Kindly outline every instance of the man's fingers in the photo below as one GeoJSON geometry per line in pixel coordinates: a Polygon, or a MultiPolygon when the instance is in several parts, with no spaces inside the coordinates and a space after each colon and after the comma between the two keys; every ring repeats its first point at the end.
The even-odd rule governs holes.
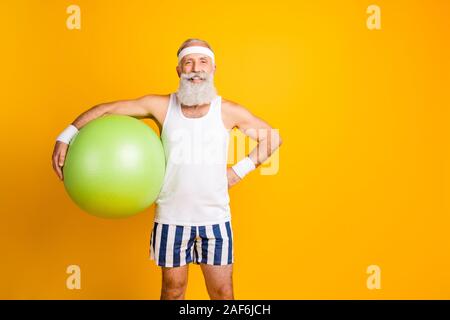
{"type": "Polygon", "coordinates": [[[63,178],[61,167],[59,164],[60,161],[59,161],[57,156],[54,156],[52,160],[52,164],[53,168],[56,173],[58,177],[58,178],[62,180],[63,178]]]}
{"type": "Polygon", "coordinates": [[[62,178],[61,170],[59,166],[56,162],[57,161],[53,161],[52,163],[54,171],[55,171],[59,179],[63,179],[62,178]]]}
{"type": "Polygon", "coordinates": [[[59,166],[58,168],[60,179],[63,180],[63,174],[62,167],[64,166],[65,156],[65,151],[61,151],[61,153],[59,157],[59,166]]]}
{"type": "Polygon", "coordinates": [[[52,161],[52,166],[55,172],[57,173],[58,166],[58,162],[56,156],[53,156],[52,161]]]}
{"type": "Polygon", "coordinates": [[[58,176],[61,180],[63,179],[63,175],[62,172],[61,167],[57,166],[57,170],[58,176]]]}
{"type": "Polygon", "coordinates": [[[62,151],[59,157],[59,161],[58,163],[61,168],[64,164],[65,159],[65,155],[62,151]]]}

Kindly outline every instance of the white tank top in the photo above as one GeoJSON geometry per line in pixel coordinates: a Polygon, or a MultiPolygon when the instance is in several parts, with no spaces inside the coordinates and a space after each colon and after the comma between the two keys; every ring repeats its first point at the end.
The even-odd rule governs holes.
{"type": "Polygon", "coordinates": [[[221,115],[221,96],[217,96],[210,104],[207,114],[199,118],[189,118],[182,113],[181,105],[177,98],[175,93],[172,93],[162,129],[161,136],[166,158],[166,170],[163,185],[156,201],[155,221],[159,223],[196,226],[220,223],[231,220],[228,189],[227,170],[228,147],[230,130],[225,127],[221,115]]]}

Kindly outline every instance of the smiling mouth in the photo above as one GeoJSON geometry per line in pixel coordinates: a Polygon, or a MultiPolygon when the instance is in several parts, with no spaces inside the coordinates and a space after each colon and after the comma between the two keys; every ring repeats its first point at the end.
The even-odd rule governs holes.
{"type": "Polygon", "coordinates": [[[193,81],[203,81],[203,79],[198,77],[193,77],[195,78],[191,78],[188,80],[193,81]]]}

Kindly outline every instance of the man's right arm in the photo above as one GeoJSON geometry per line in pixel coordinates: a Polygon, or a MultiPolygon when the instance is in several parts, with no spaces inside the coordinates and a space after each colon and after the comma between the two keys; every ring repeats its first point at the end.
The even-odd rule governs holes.
{"type": "Polygon", "coordinates": [[[154,118],[153,115],[158,105],[158,100],[162,97],[158,95],[147,95],[136,99],[113,101],[115,102],[104,103],[97,105],[80,114],[72,123],[77,129],[81,129],[84,125],[93,120],[104,115],[109,114],[127,115],[133,117],[140,119],[147,118],[154,118]]]}
{"type": "MultiPolygon", "coordinates": [[[[160,108],[163,96],[159,95],[147,95],[136,99],[121,100],[97,105],[80,114],[72,123],[78,130],[91,121],[104,115],[109,114],[114,114],[131,116],[139,119],[148,118],[154,119],[154,115],[158,108],[160,108]]],[[[61,141],[56,141],[52,156],[52,166],[58,177],[63,181],[63,175],[62,168],[64,164],[66,153],[68,148],[68,144],[61,141]]]]}

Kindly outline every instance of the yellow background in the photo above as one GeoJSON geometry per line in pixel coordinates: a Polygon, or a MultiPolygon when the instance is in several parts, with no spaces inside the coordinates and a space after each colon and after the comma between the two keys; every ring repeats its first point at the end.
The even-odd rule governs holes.
{"type": "MultiPolygon", "coordinates": [[[[280,151],[280,169],[277,175],[265,176],[256,171],[230,190],[235,242],[235,294],[237,299],[450,299],[449,211],[450,207],[449,105],[449,1],[229,1],[7,1],[2,1],[1,20],[1,149],[0,298],[13,299],[120,299],[159,299],[160,270],[147,258],[154,208],[125,220],[103,220],[82,212],[70,199],[51,168],[51,155],[56,137],[77,115],[98,103],[141,96],[148,93],[170,93],[177,89],[176,52],[180,43],[191,36],[208,40],[217,54],[216,86],[223,97],[240,103],[281,131],[284,143],[280,151]],[[66,290],[66,268],[73,263],[81,267],[81,290],[66,290]],[[371,3],[381,6],[381,30],[366,29],[367,8],[371,3]],[[66,29],[67,7],[72,3],[81,7],[81,30],[66,29]],[[381,267],[381,290],[371,290],[366,287],[368,265],[381,267]]],[[[186,298],[208,299],[199,266],[192,266],[186,298]]]]}

